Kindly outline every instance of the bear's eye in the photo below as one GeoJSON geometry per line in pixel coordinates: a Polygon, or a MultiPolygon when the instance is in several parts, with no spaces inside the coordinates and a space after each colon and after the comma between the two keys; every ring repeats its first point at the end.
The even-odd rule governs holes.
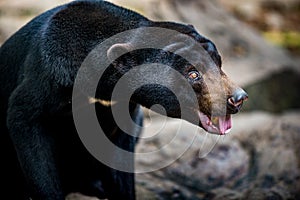
{"type": "Polygon", "coordinates": [[[200,77],[200,75],[198,71],[191,71],[190,73],[189,71],[188,77],[192,80],[198,80],[200,77]]]}

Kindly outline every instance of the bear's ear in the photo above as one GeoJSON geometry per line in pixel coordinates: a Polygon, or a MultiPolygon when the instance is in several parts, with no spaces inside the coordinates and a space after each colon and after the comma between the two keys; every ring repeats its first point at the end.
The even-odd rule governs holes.
{"type": "Polygon", "coordinates": [[[131,51],[132,49],[133,51],[133,48],[131,44],[129,43],[119,43],[112,45],[107,51],[107,56],[110,62],[112,62],[119,57],[124,54],[131,51]]]}

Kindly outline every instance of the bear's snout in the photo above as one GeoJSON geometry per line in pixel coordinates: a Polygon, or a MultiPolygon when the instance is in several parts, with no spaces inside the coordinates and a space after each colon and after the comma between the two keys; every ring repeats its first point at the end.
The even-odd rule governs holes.
{"type": "Polygon", "coordinates": [[[248,99],[248,95],[243,89],[239,88],[234,91],[232,96],[228,98],[227,102],[227,106],[232,115],[236,113],[241,109],[243,102],[247,100],[248,99]]]}

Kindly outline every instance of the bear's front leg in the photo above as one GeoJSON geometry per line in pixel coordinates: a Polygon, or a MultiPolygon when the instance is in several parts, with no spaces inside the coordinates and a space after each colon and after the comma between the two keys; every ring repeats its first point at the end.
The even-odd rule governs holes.
{"type": "Polygon", "coordinates": [[[119,199],[126,200],[135,200],[135,191],[134,174],[120,171],[112,169],[107,167],[104,173],[105,173],[104,176],[103,185],[105,192],[106,195],[109,200],[121,200],[119,199]]]}
{"type": "Polygon", "coordinates": [[[34,81],[28,80],[19,85],[10,96],[7,117],[7,124],[9,131],[9,133],[15,147],[20,164],[28,185],[30,195],[33,200],[64,200],[64,195],[62,190],[57,168],[56,169],[55,148],[55,142],[50,134],[42,124],[43,118],[45,114],[44,109],[49,96],[49,91],[45,92],[47,89],[44,84],[33,84],[34,81]]]}
{"type": "Polygon", "coordinates": [[[104,190],[106,195],[109,200],[135,200],[135,194],[134,171],[134,154],[129,154],[123,158],[122,154],[117,149],[122,149],[129,152],[134,152],[135,145],[136,141],[136,138],[124,132],[117,128],[117,131],[113,133],[114,139],[112,139],[116,147],[115,151],[108,151],[104,153],[110,158],[112,163],[121,163],[121,166],[124,166],[124,169],[131,172],[125,172],[120,169],[113,169],[114,165],[110,166],[104,165],[102,175],[102,182],[104,190]]]}
{"type": "MultiPolygon", "coordinates": [[[[109,200],[135,200],[135,194],[134,171],[134,155],[129,155],[125,158],[119,155],[117,150],[114,152],[105,152],[113,161],[111,162],[122,163],[123,167],[128,166],[125,168],[133,173],[119,171],[121,170],[114,169],[110,166],[104,166],[103,177],[103,181],[102,181],[104,189],[106,195],[109,200]]],[[[118,129],[114,134],[116,140],[114,141],[116,145],[120,148],[124,149],[125,151],[134,152],[134,148],[136,140],[135,138],[129,135],[118,129]]]]}
{"type": "Polygon", "coordinates": [[[137,127],[127,128],[132,131],[130,133],[126,133],[119,128],[117,124],[114,123],[114,118],[110,108],[96,104],[96,108],[98,119],[102,128],[108,137],[115,146],[115,149],[106,151],[105,153],[107,157],[112,159],[110,162],[122,164],[120,166],[124,166],[123,172],[122,169],[113,169],[114,165],[108,166],[103,164],[102,179],[102,183],[106,196],[110,200],[135,200],[135,185],[134,162],[134,154],[130,154],[135,151],[135,146],[137,142],[137,139],[141,133],[143,124],[143,112],[140,107],[134,104],[130,104],[129,109],[130,114],[132,119],[136,124],[137,127]],[[131,153],[125,156],[118,151],[118,149],[122,149],[126,151],[131,153]]]}

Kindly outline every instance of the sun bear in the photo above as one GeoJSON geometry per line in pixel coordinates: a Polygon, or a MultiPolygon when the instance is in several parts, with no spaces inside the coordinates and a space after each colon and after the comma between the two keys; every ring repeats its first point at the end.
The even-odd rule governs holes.
{"type": "MultiPolygon", "coordinates": [[[[203,48],[206,54],[202,53],[196,55],[201,62],[198,66],[194,66],[175,52],[192,53],[184,42],[177,45],[178,51],[174,52],[171,45],[163,49],[148,48],[135,50],[131,38],[140,36],[138,32],[134,35],[128,35],[129,42],[125,44],[115,44],[104,53],[112,62],[99,80],[96,93],[93,97],[87,97],[82,105],[89,105],[93,101],[99,123],[106,135],[114,144],[127,151],[133,152],[140,130],[122,130],[115,121],[111,110],[112,104],[112,91],[119,79],[136,66],[149,63],[159,63],[170,66],[162,71],[157,71],[153,74],[139,71],[136,76],[140,78],[144,76],[150,79],[160,81],[158,77],[162,74],[166,85],[154,84],[147,84],[135,90],[128,105],[128,111],[136,124],[142,127],[143,117],[140,106],[151,108],[152,105],[159,104],[163,106],[167,116],[178,118],[183,114],[180,110],[180,104],[174,93],[168,87],[177,89],[184,85],[189,85],[198,101],[190,109],[189,113],[198,119],[196,124],[209,132],[223,135],[231,129],[231,120],[230,115],[239,111],[243,103],[247,98],[247,94],[240,88],[231,82],[221,70],[221,58],[214,44],[209,40],[198,33],[193,26],[172,22],[162,22],[152,21],[137,13],[105,1],[97,0],[78,0],[55,8],[43,13],[32,20],[13,35],[0,48],[0,133],[2,168],[0,177],[2,182],[0,192],[3,199],[63,200],[69,192],[80,192],[87,195],[117,200],[135,200],[134,174],[111,168],[100,162],[89,153],[81,141],[76,130],[72,114],[72,92],[77,73],[86,56],[99,44],[109,38],[119,33],[143,27],[153,27],[172,30],[190,38],[203,48]],[[219,77],[215,89],[216,94],[225,92],[225,98],[220,99],[226,106],[225,112],[218,112],[212,113],[212,102],[203,77],[211,78],[210,66],[217,66],[219,77]],[[171,76],[170,69],[176,70],[183,78],[179,80],[171,76]],[[127,51],[116,59],[114,55],[123,51],[127,51]]],[[[133,164],[134,159],[125,160],[119,157],[112,152],[106,152],[111,159],[116,159],[125,164],[133,164]]],[[[190,95],[182,95],[184,101],[189,102],[190,95]]],[[[124,88],[134,87],[134,80],[124,88]]],[[[185,92],[183,88],[178,92],[185,92]]]]}

